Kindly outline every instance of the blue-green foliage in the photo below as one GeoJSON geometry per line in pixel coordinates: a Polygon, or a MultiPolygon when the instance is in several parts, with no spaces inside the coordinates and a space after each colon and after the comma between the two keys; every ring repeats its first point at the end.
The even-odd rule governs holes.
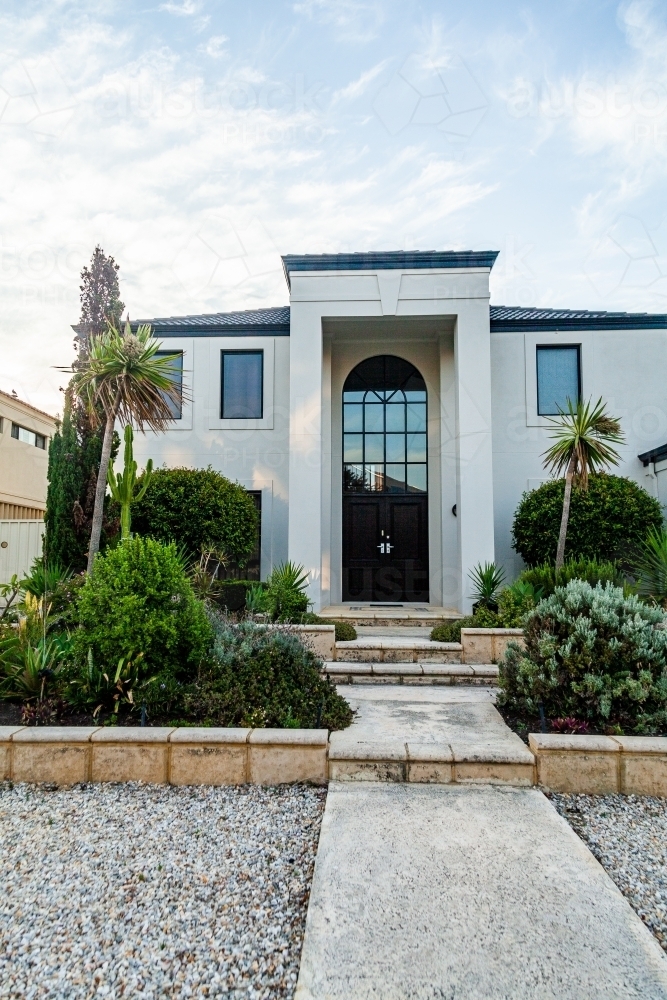
{"type": "Polygon", "coordinates": [[[572,580],[564,587],[560,587],[527,615],[524,624],[525,651],[511,643],[500,666],[500,686],[499,705],[521,716],[537,716],[541,703],[548,718],[574,717],[601,728],[617,727],[626,732],[659,732],[667,728],[667,618],[659,608],[649,606],[635,596],[626,596],[623,590],[609,583],[593,587],[582,580],[572,580]]]}

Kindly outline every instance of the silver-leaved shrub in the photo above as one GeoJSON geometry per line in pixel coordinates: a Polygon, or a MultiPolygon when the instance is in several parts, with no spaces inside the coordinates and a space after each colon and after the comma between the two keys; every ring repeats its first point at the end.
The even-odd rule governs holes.
{"type": "Polygon", "coordinates": [[[667,730],[667,617],[661,609],[646,604],[609,583],[593,587],[582,580],[573,580],[541,602],[526,618],[524,624],[525,650],[513,643],[508,648],[500,667],[498,704],[519,717],[536,717],[542,704],[547,718],[573,717],[601,729],[619,727],[623,732],[653,733],[667,730]]]}

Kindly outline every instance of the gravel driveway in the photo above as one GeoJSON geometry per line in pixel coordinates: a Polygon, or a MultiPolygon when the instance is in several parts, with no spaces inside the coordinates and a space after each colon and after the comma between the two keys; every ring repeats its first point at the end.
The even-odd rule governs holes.
{"type": "Polygon", "coordinates": [[[49,790],[44,786],[0,784],[0,998],[138,998],[214,996],[253,998],[291,998],[296,985],[306,910],[326,791],[305,786],[259,787],[176,787],[135,784],[78,786],[68,790],[49,790]]]}
{"type": "Polygon", "coordinates": [[[586,844],[666,951],[667,949],[667,800],[659,798],[615,795],[552,794],[550,798],[555,806],[586,844]]]}

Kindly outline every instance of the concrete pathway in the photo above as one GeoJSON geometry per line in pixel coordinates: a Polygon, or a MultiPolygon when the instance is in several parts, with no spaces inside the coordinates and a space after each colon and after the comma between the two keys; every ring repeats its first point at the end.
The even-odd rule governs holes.
{"type": "MultiPolygon", "coordinates": [[[[591,854],[539,791],[514,787],[330,783],[311,895],[296,1000],[627,1000],[667,1000],[667,957],[591,854]]],[[[419,710],[445,718],[452,708],[419,710]]],[[[387,734],[398,720],[389,712],[383,729],[387,734]]],[[[475,704],[491,708],[486,691],[475,704]]]]}

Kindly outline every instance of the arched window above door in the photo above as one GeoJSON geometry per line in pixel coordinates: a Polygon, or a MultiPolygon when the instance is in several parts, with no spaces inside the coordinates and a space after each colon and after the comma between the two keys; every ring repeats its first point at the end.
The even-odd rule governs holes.
{"type": "Polygon", "coordinates": [[[396,356],[382,355],[364,360],[352,370],[345,381],[343,393],[343,493],[427,493],[427,392],[423,377],[412,364],[396,356]]]}

